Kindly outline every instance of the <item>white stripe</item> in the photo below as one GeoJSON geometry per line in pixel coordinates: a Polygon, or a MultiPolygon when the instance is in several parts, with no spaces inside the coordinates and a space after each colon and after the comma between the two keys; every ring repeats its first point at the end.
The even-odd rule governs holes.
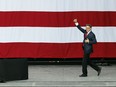
{"type": "MultiPolygon", "coordinates": [[[[82,42],[83,38],[83,34],[75,27],[67,27],[59,28],[55,28],[51,27],[53,28],[48,27],[44,28],[45,27],[0,27],[0,42],[41,42],[58,43],[63,43],[78,42],[82,42]]],[[[116,42],[116,36],[115,31],[116,33],[116,27],[93,27],[93,31],[96,35],[98,43],[99,42],[116,42]]]]}
{"type": "Polygon", "coordinates": [[[116,11],[116,0],[0,0],[0,11],[116,11]]]}

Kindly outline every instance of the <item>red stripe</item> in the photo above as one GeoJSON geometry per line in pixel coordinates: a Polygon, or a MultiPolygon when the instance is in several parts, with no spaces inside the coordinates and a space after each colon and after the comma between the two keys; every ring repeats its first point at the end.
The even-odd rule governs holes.
{"type": "MultiPolygon", "coordinates": [[[[0,58],[82,58],[83,54],[82,45],[82,43],[0,43],[0,58]]],[[[95,45],[94,46],[94,53],[92,55],[93,58],[103,58],[101,57],[106,58],[116,58],[116,53],[115,51],[116,47],[116,43],[99,43],[95,45]]]]}
{"type": "Polygon", "coordinates": [[[74,26],[74,23],[72,22],[74,18],[78,18],[79,23],[80,23],[83,27],[86,23],[91,24],[94,26],[116,26],[116,14],[115,10],[114,12],[106,11],[108,12],[91,11],[87,12],[89,11],[85,11],[69,12],[35,12],[21,11],[23,12],[19,11],[16,11],[12,12],[0,12],[0,24],[1,28],[3,25],[3,27],[10,26],[29,26],[38,27],[36,26],[43,27],[65,27],[74,26]]]}

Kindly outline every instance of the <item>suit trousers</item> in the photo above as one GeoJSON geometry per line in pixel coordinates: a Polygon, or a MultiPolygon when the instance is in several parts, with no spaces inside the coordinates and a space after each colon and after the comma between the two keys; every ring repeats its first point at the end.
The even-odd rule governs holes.
{"type": "Polygon", "coordinates": [[[90,58],[90,54],[84,53],[84,56],[82,62],[82,72],[85,76],[86,75],[88,74],[87,67],[89,64],[94,70],[98,71],[100,69],[96,64],[92,62],[90,58]]]}

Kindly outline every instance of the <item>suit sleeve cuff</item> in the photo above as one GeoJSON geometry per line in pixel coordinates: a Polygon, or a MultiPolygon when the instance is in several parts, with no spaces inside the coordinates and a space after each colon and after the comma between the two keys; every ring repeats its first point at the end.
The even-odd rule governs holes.
{"type": "Polygon", "coordinates": [[[74,24],[77,26],[80,24],[78,22],[74,24]]]}

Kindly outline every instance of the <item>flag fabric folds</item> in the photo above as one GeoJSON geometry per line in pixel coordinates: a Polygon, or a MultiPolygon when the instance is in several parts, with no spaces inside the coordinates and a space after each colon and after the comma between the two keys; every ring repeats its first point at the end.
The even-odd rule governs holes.
{"type": "Polygon", "coordinates": [[[77,18],[79,23],[84,28],[86,24],[90,24],[93,25],[92,31],[96,34],[98,44],[94,45],[94,52],[91,57],[100,58],[116,58],[116,52],[115,54],[116,44],[116,4],[115,6],[116,0],[63,0],[0,0],[0,58],[81,58],[83,53],[82,49],[82,45],[83,35],[75,26],[73,22],[73,19],[77,18]]]}

